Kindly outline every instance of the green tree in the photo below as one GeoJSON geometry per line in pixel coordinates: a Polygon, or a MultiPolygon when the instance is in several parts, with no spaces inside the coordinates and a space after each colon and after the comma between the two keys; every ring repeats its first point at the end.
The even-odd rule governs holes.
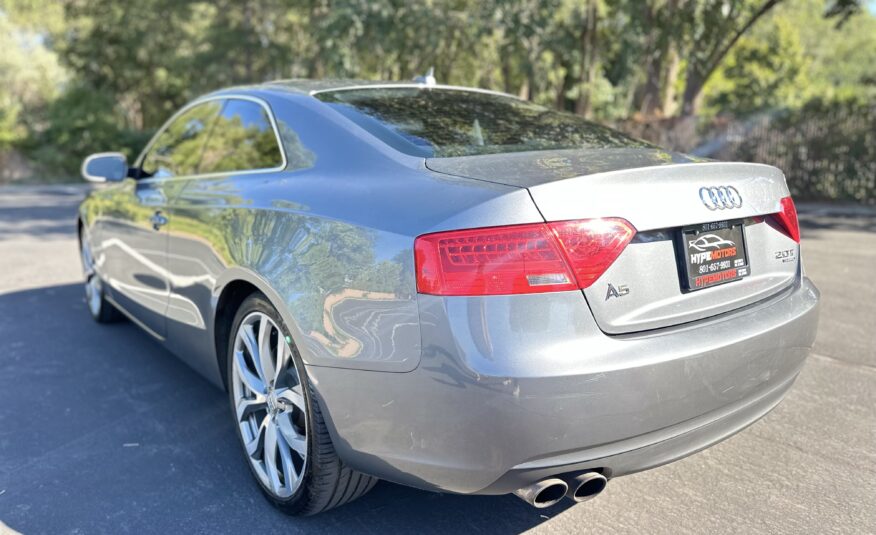
{"type": "Polygon", "coordinates": [[[154,130],[178,107],[195,96],[224,86],[291,77],[386,79],[406,80],[434,65],[440,82],[504,90],[542,104],[603,120],[697,114],[704,98],[709,112],[746,112],[773,106],[796,106],[811,96],[872,95],[876,73],[876,17],[863,8],[864,0],[481,0],[66,0],[0,0],[0,76],[0,148],[29,147],[42,162],[73,170],[73,159],[82,153],[120,145],[135,153],[136,133],[154,130]],[[101,140],[116,141],[109,146],[93,145],[101,140]]]}
{"type": "Polygon", "coordinates": [[[82,161],[88,154],[102,150],[118,150],[126,153],[129,158],[136,156],[152,132],[132,128],[126,123],[124,114],[120,112],[113,95],[85,85],[75,85],[66,88],[65,92],[49,105],[43,116],[44,124],[43,128],[33,131],[28,139],[23,142],[22,146],[48,175],[75,176],[82,161]]]}
{"type": "MultiPolygon", "coordinates": [[[[683,49],[687,64],[684,75],[685,80],[680,113],[686,115],[696,114],[700,106],[703,88],[731,50],[743,35],[747,34],[756,23],[784,0],[687,0],[687,4],[682,11],[682,27],[679,34],[684,43],[683,49]]],[[[864,0],[828,0],[824,14],[827,18],[838,17],[839,23],[846,21],[853,14],[860,11],[864,0]]]]}
{"type": "Polygon", "coordinates": [[[808,85],[808,64],[797,28],[787,18],[773,17],[757,28],[750,35],[740,38],[722,65],[713,76],[704,89],[704,97],[710,114],[729,109],[736,115],[746,115],[771,108],[783,106],[798,106],[804,102],[805,89],[808,85]]]}
{"type": "Polygon", "coordinates": [[[53,43],[67,66],[82,83],[115,98],[129,123],[138,128],[155,128],[177,107],[201,88],[201,73],[193,63],[192,59],[201,43],[200,37],[205,28],[201,14],[209,11],[207,6],[186,0],[71,0],[65,4],[66,27],[53,37],[53,43]]]}
{"type": "Polygon", "coordinates": [[[767,108],[798,107],[810,99],[845,99],[860,96],[872,98],[876,91],[876,17],[871,15],[849,18],[839,27],[836,20],[823,17],[824,2],[820,0],[798,0],[792,3],[783,4],[753,27],[747,35],[741,38],[704,88],[707,114],[726,112],[742,115],[767,108]]]}
{"type": "Polygon", "coordinates": [[[22,26],[15,25],[6,13],[0,9],[0,50],[4,50],[0,58],[0,78],[3,82],[0,86],[0,150],[7,149],[26,138],[30,130],[40,126],[36,116],[59,94],[67,75],[60,66],[56,55],[46,47],[39,35],[22,26]]]}

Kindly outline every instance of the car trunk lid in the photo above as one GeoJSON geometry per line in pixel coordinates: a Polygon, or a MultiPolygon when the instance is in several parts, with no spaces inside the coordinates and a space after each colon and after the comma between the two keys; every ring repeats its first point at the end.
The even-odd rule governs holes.
{"type": "Polygon", "coordinates": [[[759,164],[702,162],[652,149],[621,149],[605,151],[557,151],[546,153],[524,153],[427,160],[429,169],[460,176],[526,187],[547,222],[607,217],[627,219],[637,230],[637,235],[610,267],[583,292],[599,326],[607,333],[620,334],[667,327],[719,314],[765,299],[794,283],[798,269],[799,245],[770,214],[779,213],[781,199],[789,195],[782,172],[773,167],[759,164]],[[708,192],[731,187],[740,200],[718,208],[708,192]],[[709,266],[720,266],[720,273],[739,268],[732,280],[713,281],[709,266]],[[709,287],[695,288],[698,275],[704,275],[709,287]],[[709,255],[725,255],[726,261],[709,260],[709,255]]]}

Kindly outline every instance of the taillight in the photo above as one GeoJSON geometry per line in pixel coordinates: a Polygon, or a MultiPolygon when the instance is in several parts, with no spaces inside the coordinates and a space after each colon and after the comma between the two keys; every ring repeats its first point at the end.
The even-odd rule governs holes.
{"type": "Polygon", "coordinates": [[[594,219],[589,220],[531,224],[441,232],[418,237],[415,242],[415,256],[417,275],[417,288],[420,293],[451,296],[477,295],[519,294],[573,290],[590,286],[616,259],[635,234],[635,229],[623,219],[594,219]]]}
{"type": "Polygon", "coordinates": [[[795,242],[800,242],[800,231],[797,213],[794,202],[791,197],[785,197],[780,200],[781,211],[775,214],[774,217],[781,225],[795,242]]]}
{"type": "Polygon", "coordinates": [[[636,232],[630,223],[622,219],[614,218],[610,219],[597,219],[548,223],[563,247],[576,278],[579,288],[587,288],[607,270],[633,238],[636,232]]]}

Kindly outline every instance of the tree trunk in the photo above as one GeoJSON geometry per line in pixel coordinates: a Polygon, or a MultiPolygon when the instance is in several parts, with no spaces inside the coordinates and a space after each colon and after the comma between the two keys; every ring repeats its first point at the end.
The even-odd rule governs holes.
{"type": "Polygon", "coordinates": [[[253,83],[253,70],[252,66],[253,56],[253,49],[254,29],[252,21],[253,17],[253,7],[251,1],[246,1],[244,5],[243,22],[246,34],[244,46],[244,83],[253,83]]]}
{"type": "Polygon", "coordinates": [[[644,42],[645,56],[644,81],[637,89],[634,94],[634,102],[633,109],[647,117],[659,114],[660,109],[661,79],[663,58],[663,51],[658,48],[658,31],[654,11],[650,2],[642,1],[642,26],[648,29],[644,42]]]}
{"type": "Polygon", "coordinates": [[[678,52],[674,45],[667,50],[668,60],[664,62],[665,69],[662,78],[662,84],[664,88],[663,103],[661,107],[663,115],[667,117],[671,116],[675,113],[677,104],[676,101],[676,82],[678,78],[681,64],[678,52]]]}
{"type": "Polygon", "coordinates": [[[707,78],[696,71],[688,72],[682,99],[681,116],[693,116],[698,113],[701,102],[701,95],[702,89],[707,78]]]}
{"type": "Polygon", "coordinates": [[[569,111],[570,103],[567,94],[574,81],[570,70],[567,66],[563,66],[566,71],[562,79],[555,98],[555,109],[562,111],[569,111]]]}
{"type": "Polygon", "coordinates": [[[638,109],[641,114],[646,117],[650,117],[662,115],[661,88],[662,90],[661,79],[662,75],[664,58],[662,53],[658,51],[653,51],[649,56],[646,63],[645,74],[646,79],[640,95],[638,109]]]}
{"type": "Polygon", "coordinates": [[[592,97],[592,92],[598,70],[597,52],[596,47],[597,42],[598,14],[595,0],[588,0],[586,11],[586,21],[580,37],[582,57],[581,73],[582,85],[575,108],[575,112],[588,118],[592,117],[593,112],[592,97]]]}
{"type": "Polygon", "coordinates": [[[701,93],[705,84],[738,40],[743,35],[762,17],[783,0],[765,0],[736,31],[731,34],[729,39],[723,42],[715,42],[715,48],[704,60],[690,63],[688,67],[687,79],[683,96],[681,114],[685,116],[696,115],[701,102],[701,93]]]}
{"type": "Polygon", "coordinates": [[[529,100],[531,96],[531,92],[530,79],[528,76],[523,82],[521,86],[518,91],[518,96],[520,99],[529,100]]]}
{"type": "MultiPolygon", "coordinates": [[[[310,39],[312,48],[309,54],[310,58],[307,62],[307,78],[320,79],[325,77],[325,70],[324,63],[322,59],[322,48],[320,39],[310,39]]],[[[329,7],[322,2],[312,2],[309,15],[306,23],[306,27],[317,28],[322,24],[322,20],[326,15],[329,7]]]]}
{"type": "Polygon", "coordinates": [[[510,62],[508,60],[508,50],[505,50],[501,55],[501,71],[503,83],[503,91],[510,94],[513,93],[512,80],[512,75],[510,62]]]}

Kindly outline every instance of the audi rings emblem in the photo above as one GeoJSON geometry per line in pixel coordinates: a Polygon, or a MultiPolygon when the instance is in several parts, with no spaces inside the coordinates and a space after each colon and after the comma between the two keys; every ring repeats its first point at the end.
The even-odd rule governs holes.
{"type": "Polygon", "coordinates": [[[732,186],[719,186],[717,187],[701,187],[699,191],[700,198],[705,206],[710,210],[719,210],[737,208],[742,207],[742,200],[741,196],[736,188],[732,186]]]}

